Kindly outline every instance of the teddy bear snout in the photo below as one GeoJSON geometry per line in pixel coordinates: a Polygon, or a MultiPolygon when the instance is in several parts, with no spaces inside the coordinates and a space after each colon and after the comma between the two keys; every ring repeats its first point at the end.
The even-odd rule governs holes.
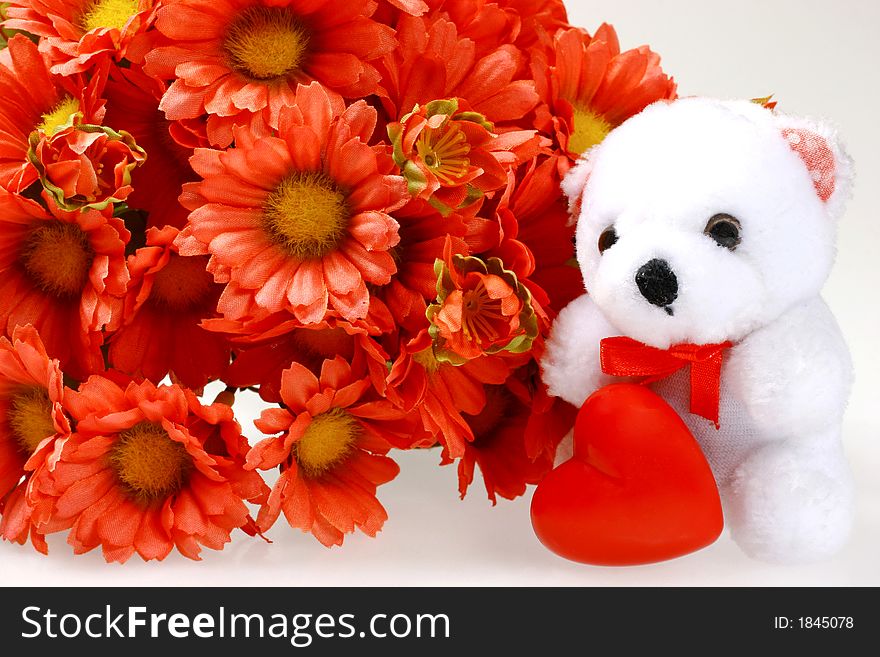
{"type": "Polygon", "coordinates": [[[656,306],[664,308],[668,314],[673,315],[671,305],[676,299],[678,295],[678,279],[666,260],[654,258],[639,268],[635,277],[636,283],[643,297],[650,303],[656,306]]]}

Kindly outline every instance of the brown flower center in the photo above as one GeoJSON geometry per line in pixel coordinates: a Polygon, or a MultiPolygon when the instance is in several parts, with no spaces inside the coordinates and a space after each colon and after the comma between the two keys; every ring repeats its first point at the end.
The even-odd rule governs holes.
{"type": "Polygon", "coordinates": [[[52,416],[53,406],[46,389],[38,387],[25,389],[12,397],[9,409],[7,413],[7,421],[13,435],[24,453],[28,455],[32,454],[44,439],[56,433],[52,416]]]}
{"type": "Polygon", "coordinates": [[[223,44],[229,67],[247,77],[263,81],[286,77],[300,70],[307,55],[310,39],[309,31],[297,17],[286,7],[268,7],[256,4],[241,12],[228,29],[223,44]]]}
{"type": "Polygon", "coordinates": [[[264,205],[264,228],[271,239],[292,256],[301,259],[319,258],[334,250],[343,237],[350,217],[346,196],[327,175],[315,172],[297,172],[282,181],[268,197],[264,205]]]}
{"type": "Polygon", "coordinates": [[[340,408],[333,408],[327,412],[314,417],[302,437],[295,445],[294,454],[297,462],[307,477],[314,478],[321,476],[346,458],[352,452],[356,439],[360,436],[361,428],[354,416],[340,408]]]}
{"type": "Polygon", "coordinates": [[[166,266],[155,275],[149,297],[151,301],[177,311],[189,310],[201,306],[210,294],[213,284],[213,277],[206,269],[209,256],[182,256],[172,253],[166,266]]]}
{"type": "Polygon", "coordinates": [[[613,126],[605,120],[605,118],[587,108],[580,106],[574,106],[574,129],[569,138],[568,150],[579,155],[602,142],[609,133],[613,126]]]}
{"type": "Polygon", "coordinates": [[[32,231],[25,241],[21,256],[22,265],[34,284],[45,292],[61,299],[79,296],[87,283],[89,273],[94,257],[94,252],[84,231],[77,224],[57,221],[49,221],[38,225],[32,231]]]}
{"type": "Polygon", "coordinates": [[[193,461],[182,444],[172,439],[160,424],[148,422],[141,422],[120,434],[119,439],[109,455],[110,462],[122,484],[134,498],[146,502],[168,497],[180,490],[193,467],[193,461]]]}

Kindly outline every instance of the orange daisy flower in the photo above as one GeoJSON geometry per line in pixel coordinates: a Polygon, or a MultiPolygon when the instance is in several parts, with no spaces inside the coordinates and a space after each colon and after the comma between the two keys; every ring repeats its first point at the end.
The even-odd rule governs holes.
{"type": "Polygon", "coordinates": [[[4,336],[0,336],[0,517],[0,537],[23,544],[30,537],[36,549],[45,554],[47,547],[42,534],[34,529],[31,520],[31,507],[26,498],[26,490],[32,473],[53,450],[56,440],[64,440],[70,433],[70,423],[62,408],[63,388],[62,375],[58,361],[49,358],[37,332],[32,326],[14,328],[11,341],[4,336]]]}
{"type": "Polygon", "coordinates": [[[295,363],[282,375],[281,394],[285,407],[265,410],[256,424],[263,433],[280,435],[260,441],[248,455],[248,467],[268,470],[281,466],[281,474],[257,520],[259,528],[265,531],[283,514],[291,526],[313,534],[324,546],[341,545],[345,535],[357,530],[374,537],[387,519],[387,513],[375,496],[377,487],[393,479],[400,472],[397,464],[386,455],[392,443],[407,444],[412,440],[414,424],[411,418],[385,400],[372,401],[366,396],[372,388],[369,377],[360,378],[340,356],[323,364],[320,379],[302,365],[295,363]]]}
{"type": "Polygon", "coordinates": [[[45,524],[54,530],[70,527],[68,541],[79,555],[101,546],[106,561],[124,562],[136,553],[144,560],[163,560],[174,548],[187,557],[198,561],[201,546],[220,550],[236,528],[254,534],[255,527],[244,502],[264,503],[268,490],[259,476],[243,468],[248,445],[230,407],[219,403],[204,407],[192,392],[176,385],[155,387],[151,382],[131,383],[124,389],[106,377],[92,376],[77,392],[69,391],[64,404],[76,422],[76,431],[65,443],[52,468],[41,468],[39,483],[31,488],[37,529],[45,524]]]}
{"type": "Polygon", "coordinates": [[[621,53],[616,33],[610,25],[603,24],[592,37],[582,30],[574,28],[558,32],[546,52],[535,51],[533,69],[540,94],[546,106],[538,112],[537,127],[547,134],[555,134],[562,150],[574,158],[602,141],[609,131],[655,101],[675,98],[677,84],[660,69],[660,56],[644,46],[621,53]]]}
{"type": "Polygon", "coordinates": [[[104,369],[104,361],[101,353],[102,329],[114,330],[121,319],[122,301],[129,278],[125,260],[125,248],[130,236],[120,219],[90,208],[74,211],[61,210],[47,197],[51,215],[35,202],[0,190],[0,299],[0,324],[9,335],[19,325],[32,324],[38,330],[50,356],[59,359],[65,372],[79,380],[104,369]]]}
{"type": "Polygon", "coordinates": [[[137,43],[151,23],[155,0],[8,0],[4,28],[25,31],[40,37],[41,48],[54,63],[52,72],[66,76],[85,71],[109,54],[118,62],[124,59],[138,59],[137,54],[143,45],[137,43]]]}
{"type": "Polygon", "coordinates": [[[30,148],[29,138],[34,131],[50,136],[73,121],[100,124],[103,116],[103,102],[100,97],[106,76],[99,72],[87,84],[81,76],[63,78],[50,74],[48,64],[34,43],[23,35],[16,35],[9,40],[7,47],[0,52],[0,97],[16,101],[0,103],[0,187],[21,193],[40,177],[27,155],[30,148]]]}
{"type": "Polygon", "coordinates": [[[174,80],[160,104],[169,120],[196,118],[206,113],[208,135],[212,144],[225,146],[232,142],[232,123],[245,124],[253,120],[277,129],[281,108],[294,102],[297,84],[315,80],[347,97],[364,97],[376,91],[380,75],[371,62],[392,50],[396,45],[393,30],[370,19],[376,5],[370,0],[350,0],[342,4],[327,0],[169,0],[159,10],[155,26],[165,39],[146,56],[146,73],[164,80],[174,80]]]}
{"type": "Polygon", "coordinates": [[[208,267],[218,282],[227,284],[217,310],[231,320],[288,310],[303,324],[321,323],[331,310],[350,323],[366,317],[370,305],[367,284],[387,285],[396,269],[390,250],[399,243],[398,223],[388,214],[403,206],[408,198],[403,178],[386,174],[394,167],[390,159],[365,144],[375,127],[376,112],[361,100],[347,108],[341,98],[316,83],[298,87],[295,106],[283,110],[278,137],[257,137],[244,129],[237,131],[236,146],[226,151],[197,149],[191,163],[203,181],[184,186],[183,202],[194,211],[177,241],[181,255],[211,255],[208,267]]]}
{"type": "Polygon", "coordinates": [[[513,43],[524,50],[528,50],[535,45],[543,34],[554,34],[558,29],[568,27],[567,14],[562,0],[428,0],[432,10],[445,13],[458,27],[460,35],[473,40],[479,53],[493,49],[500,43],[513,43]]]}
{"type": "Polygon", "coordinates": [[[150,228],[146,234],[146,246],[127,259],[131,277],[125,302],[123,326],[110,339],[109,358],[113,367],[129,374],[144,377],[158,384],[168,374],[186,386],[198,390],[222,375],[229,362],[230,348],[224,335],[204,330],[199,324],[202,320],[213,315],[222,289],[206,270],[207,256],[181,257],[173,243],[179,231],[168,225],[165,229],[150,228]]]}
{"type": "Polygon", "coordinates": [[[487,53],[476,53],[473,40],[461,36],[455,23],[442,13],[432,17],[401,15],[395,26],[401,46],[378,61],[376,65],[382,76],[382,87],[378,93],[389,122],[398,121],[414,108],[438,99],[467,99],[468,110],[480,114],[493,124],[519,120],[533,110],[539,101],[534,82],[526,77],[527,69],[523,52],[511,43],[497,46],[487,53]]]}
{"type": "Polygon", "coordinates": [[[182,146],[169,134],[172,126],[180,128],[180,124],[169,122],[157,105],[165,90],[165,85],[135,69],[116,68],[105,88],[107,102],[104,124],[118,131],[124,130],[133,136],[138,145],[148,153],[148,159],[131,173],[132,191],[125,201],[129,207],[148,211],[148,226],[161,228],[168,225],[183,229],[189,213],[179,202],[182,184],[198,179],[188,162],[193,149],[182,146]]]}

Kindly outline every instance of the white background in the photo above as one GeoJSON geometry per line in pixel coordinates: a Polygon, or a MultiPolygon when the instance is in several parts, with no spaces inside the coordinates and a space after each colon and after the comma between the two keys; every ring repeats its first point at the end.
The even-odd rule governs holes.
{"type": "MultiPolygon", "coordinates": [[[[61,537],[51,541],[50,559],[15,545],[0,544],[0,584],[5,585],[318,585],[880,585],[880,421],[877,416],[880,363],[876,342],[878,338],[880,216],[877,64],[880,60],[877,35],[880,24],[880,4],[871,0],[739,0],[725,3],[700,0],[568,0],[571,22],[593,31],[604,20],[616,26],[624,49],[648,43],[663,56],[664,68],[677,78],[680,94],[749,98],[774,93],[785,111],[832,118],[838,124],[856,162],[858,177],[854,199],[840,227],[839,261],[826,289],[826,298],[837,315],[854,354],[858,377],[846,419],[845,442],[860,487],[857,527],[848,548],[831,562],[801,567],[770,566],[746,559],[726,535],[699,553],[667,563],[626,569],[588,567],[567,562],[546,551],[532,535],[529,518],[529,496],[491,508],[477,480],[465,502],[457,501],[455,469],[436,467],[436,453],[399,454],[402,475],[379,491],[391,519],[375,541],[359,535],[348,537],[343,548],[325,549],[311,537],[289,529],[282,521],[270,532],[273,546],[238,533],[224,552],[205,551],[203,562],[195,563],[173,554],[163,563],[145,564],[136,559],[124,566],[105,564],[98,552],[74,558],[61,537]]],[[[248,402],[237,405],[247,433],[252,439],[258,434],[250,424],[258,405],[248,402]]]]}

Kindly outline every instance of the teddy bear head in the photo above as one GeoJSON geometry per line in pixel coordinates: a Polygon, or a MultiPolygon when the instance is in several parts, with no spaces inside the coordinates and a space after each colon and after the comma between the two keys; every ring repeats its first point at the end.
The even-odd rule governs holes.
{"type": "Polygon", "coordinates": [[[739,339],[769,323],[796,304],[818,294],[829,273],[835,253],[835,224],[851,189],[852,167],[830,128],[816,123],[778,114],[752,102],[691,98],[653,104],[617,128],[570,171],[563,184],[577,228],[577,256],[588,292],[619,333],[663,349],[678,343],[706,344],[739,339]]]}

